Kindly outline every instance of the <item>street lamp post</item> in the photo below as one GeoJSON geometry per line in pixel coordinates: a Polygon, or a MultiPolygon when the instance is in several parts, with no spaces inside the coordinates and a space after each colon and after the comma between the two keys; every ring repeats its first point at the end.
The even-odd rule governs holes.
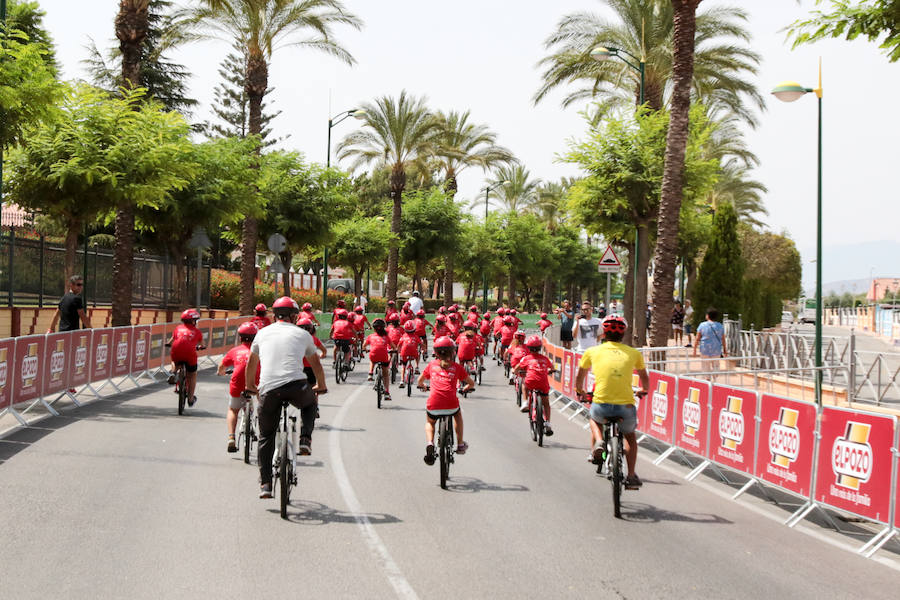
{"type": "MultiPolygon", "coordinates": [[[[328,120],[327,149],[327,154],[326,167],[330,168],[331,154],[331,131],[333,127],[350,117],[361,119],[365,118],[367,112],[363,109],[351,109],[338,114],[328,120]]],[[[322,297],[322,312],[325,313],[327,309],[328,258],[328,249],[326,245],[324,249],[323,258],[322,297]]]]}
{"type": "MultiPolygon", "coordinates": [[[[489,193],[494,189],[503,186],[508,185],[512,182],[505,180],[490,185],[485,188],[485,225],[487,224],[488,214],[489,193]]],[[[488,288],[486,276],[486,272],[483,271],[483,291],[482,314],[487,313],[487,304],[488,288]]]]}
{"type": "MultiPolygon", "coordinates": [[[[638,73],[640,78],[639,93],[639,105],[643,107],[645,100],[645,81],[646,63],[644,57],[639,58],[622,49],[609,47],[597,46],[590,53],[592,59],[599,62],[604,62],[613,57],[617,57],[633,70],[638,73]]],[[[638,243],[639,233],[639,227],[635,226],[634,265],[633,269],[634,273],[633,296],[633,311],[632,320],[636,321],[639,308],[637,300],[638,261],[639,257],[639,247],[638,243]]]]}
{"type": "Polygon", "coordinates": [[[816,312],[815,335],[815,365],[817,369],[815,376],[815,396],[818,406],[822,407],[822,316],[823,312],[822,308],[822,161],[822,99],[823,93],[822,86],[821,59],[819,64],[818,87],[814,89],[804,87],[793,81],[782,82],[771,92],[780,100],[787,102],[795,101],[807,93],[814,93],[818,100],[818,130],[817,179],[817,232],[816,277],[816,312]]]}

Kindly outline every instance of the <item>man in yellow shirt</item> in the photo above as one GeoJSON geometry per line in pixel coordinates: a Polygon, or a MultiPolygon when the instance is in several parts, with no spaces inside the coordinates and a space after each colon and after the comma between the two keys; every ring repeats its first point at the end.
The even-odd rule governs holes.
{"type": "Polygon", "coordinates": [[[650,386],[649,377],[641,353],[635,349],[622,343],[627,324],[623,317],[614,314],[606,317],[602,323],[603,343],[588,349],[580,360],[575,385],[578,395],[584,394],[583,386],[588,369],[592,372],[594,378],[593,401],[591,408],[592,451],[595,462],[601,460],[604,446],[601,425],[607,418],[622,418],[619,427],[625,437],[625,453],[628,473],[625,482],[626,489],[637,489],[643,484],[635,472],[637,445],[635,432],[637,421],[634,393],[631,386],[633,372],[638,372],[642,390],[637,394],[642,397],[647,394],[650,386]]]}

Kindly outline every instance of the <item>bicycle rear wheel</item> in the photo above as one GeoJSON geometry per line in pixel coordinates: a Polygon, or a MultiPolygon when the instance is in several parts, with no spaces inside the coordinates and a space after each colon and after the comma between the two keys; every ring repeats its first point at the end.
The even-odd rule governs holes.
{"type": "Polygon", "coordinates": [[[411,395],[411,391],[413,383],[413,370],[411,365],[407,365],[404,369],[404,379],[406,386],[407,394],[409,398],[411,395]]]}
{"type": "Polygon", "coordinates": [[[622,470],[622,442],[620,437],[618,435],[610,441],[610,460],[612,468],[610,472],[610,480],[612,485],[612,489],[614,509],[614,514],[616,518],[621,518],[621,494],[624,482],[622,470]]]}
{"type": "Polygon", "coordinates": [[[375,374],[376,378],[376,386],[375,386],[377,397],[377,408],[382,409],[383,388],[383,384],[382,375],[379,368],[375,374]]]}
{"type": "Polygon", "coordinates": [[[521,407],[523,398],[522,384],[519,378],[517,376],[515,383],[516,402],[517,406],[521,407]]]}
{"type": "Polygon", "coordinates": [[[482,383],[482,365],[480,360],[476,364],[476,382],[479,387],[482,383]]]}
{"type": "Polygon", "coordinates": [[[246,464],[250,464],[250,459],[252,440],[252,410],[248,404],[242,411],[243,413],[242,434],[244,446],[244,461],[246,464]]]}
{"type": "Polygon", "coordinates": [[[532,410],[534,414],[534,423],[536,431],[536,441],[539,447],[543,447],[544,427],[543,406],[539,395],[535,394],[532,397],[532,410]]]}
{"type": "Polygon", "coordinates": [[[287,434],[282,435],[279,451],[279,471],[278,476],[281,485],[280,492],[280,514],[283,519],[287,519],[287,508],[289,504],[292,484],[291,459],[289,452],[287,434]]]}
{"type": "Polygon", "coordinates": [[[343,351],[338,351],[335,355],[334,361],[335,378],[336,384],[341,384],[341,373],[343,362],[343,351]]]}
{"type": "Polygon", "coordinates": [[[186,395],[187,395],[185,383],[185,373],[183,367],[181,367],[177,370],[176,377],[176,384],[178,388],[178,414],[183,416],[186,400],[186,395]]]}
{"type": "Polygon", "coordinates": [[[505,360],[504,365],[504,374],[505,378],[509,378],[511,366],[509,362],[505,360]]]}
{"type": "Polygon", "coordinates": [[[391,383],[396,385],[398,370],[398,361],[396,352],[393,356],[391,363],[391,383]]]}
{"type": "Polygon", "coordinates": [[[447,489],[447,481],[449,477],[450,463],[450,452],[449,447],[452,442],[450,438],[449,429],[446,418],[441,418],[439,428],[439,449],[440,471],[440,485],[442,489],[447,489]]]}

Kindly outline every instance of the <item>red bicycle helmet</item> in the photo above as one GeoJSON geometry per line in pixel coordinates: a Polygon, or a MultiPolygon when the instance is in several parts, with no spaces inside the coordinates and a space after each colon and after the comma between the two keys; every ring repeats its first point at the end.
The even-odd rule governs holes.
{"type": "Polygon", "coordinates": [[[337,307],[343,308],[346,307],[346,303],[344,299],[338,299],[336,303],[337,307]]]}
{"type": "Polygon", "coordinates": [[[442,323],[446,322],[447,319],[445,315],[439,314],[436,318],[436,322],[438,323],[442,323]]]}
{"type": "Polygon", "coordinates": [[[291,298],[287,296],[283,296],[276,300],[272,306],[274,312],[277,309],[281,310],[285,310],[293,312],[299,312],[299,307],[297,303],[291,298]]]}
{"type": "Polygon", "coordinates": [[[482,317],[483,320],[489,320],[491,319],[491,315],[490,312],[486,312],[482,317]]]}
{"type": "Polygon", "coordinates": [[[529,348],[539,348],[543,346],[542,338],[538,335],[533,335],[528,337],[525,342],[525,346],[529,348]]]}
{"type": "Polygon", "coordinates": [[[182,321],[193,321],[197,320],[201,317],[199,313],[196,309],[190,308],[182,312],[180,317],[182,321]]]}
{"type": "Polygon", "coordinates": [[[410,309],[411,307],[410,303],[408,301],[404,303],[402,308],[405,309],[410,309]]]}
{"type": "Polygon", "coordinates": [[[395,301],[393,300],[388,300],[387,305],[392,307],[396,305],[395,301]]]}
{"type": "Polygon", "coordinates": [[[469,309],[470,312],[477,312],[477,310],[478,310],[476,305],[471,305],[469,309]]]}
{"type": "Polygon", "coordinates": [[[265,314],[267,310],[266,304],[260,303],[256,305],[255,309],[254,309],[256,313],[261,313],[265,314]]]}
{"type": "Polygon", "coordinates": [[[521,338],[525,339],[526,335],[524,330],[517,330],[514,335],[515,338],[521,338]]]}
{"type": "Polygon", "coordinates": [[[297,321],[297,325],[311,334],[314,334],[316,329],[315,324],[312,320],[307,317],[303,317],[297,321]]]}
{"type": "Polygon", "coordinates": [[[497,312],[498,315],[503,316],[506,314],[506,309],[502,307],[499,307],[496,312],[497,312]]]}
{"type": "Polygon", "coordinates": [[[438,310],[439,313],[441,314],[445,314],[447,309],[443,306],[440,306],[438,310]]]}
{"type": "Polygon", "coordinates": [[[511,309],[508,313],[514,316],[517,315],[517,310],[515,309],[511,309]]]}
{"type": "Polygon", "coordinates": [[[258,331],[258,327],[252,322],[248,321],[243,323],[239,326],[237,331],[238,335],[242,337],[247,336],[251,337],[255,336],[258,331]]]}
{"type": "Polygon", "coordinates": [[[421,309],[416,312],[416,317],[423,318],[426,316],[425,310],[421,309]]]}
{"type": "Polygon", "coordinates": [[[514,325],[515,323],[515,319],[511,316],[508,316],[504,317],[503,322],[506,325],[514,325]]]}
{"type": "Polygon", "coordinates": [[[624,317],[616,314],[612,314],[604,318],[602,322],[602,328],[604,332],[615,332],[624,333],[627,327],[627,322],[624,317]]]}
{"type": "Polygon", "coordinates": [[[345,309],[341,308],[340,308],[335,311],[335,316],[339,319],[346,319],[348,315],[348,313],[345,309]]]}
{"type": "Polygon", "coordinates": [[[391,315],[391,316],[388,320],[389,323],[399,323],[400,319],[399,317],[396,313],[391,315]]]}
{"type": "Polygon", "coordinates": [[[358,314],[363,314],[363,309],[361,306],[357,306],[354,308],[354,312],[358,314]]]}
{"type": "Polygon", "coordinates": [[[451,348],[455,347],[454,341],[448,336],[441,336],[436,339],[434,343],[434,348],[436,349],[451,348]]]}
{"type": "Polygon", "coordinates": [[[304,311],[308,311],[312,310],[312,304],[308,302],[307,302],[303,304],[301,308],[304,311]]]}
{"type": "Polygon", "coordinates": [[[546,312],[542,312],[540,315],[540,318],[543,319],[547,319],[547,314],[546,312]]]}
{"type": "Polygon", "coordinates": [[[476,330],[478,327],[476,322],[474,321],[467,321],[462,325],[463,329],[465,329],[476,330]]]}
{"type": "Polygon", "coordinates": [[[412,321],[406,321],[408,322],[404,323],[403,328],[406,332],[411,333],[415,332],[416,328],[416,324],[412,321]]]}

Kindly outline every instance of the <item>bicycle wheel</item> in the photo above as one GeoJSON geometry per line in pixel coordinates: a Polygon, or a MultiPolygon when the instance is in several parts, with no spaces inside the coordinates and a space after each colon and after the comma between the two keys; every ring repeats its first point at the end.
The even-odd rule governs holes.
{"type": "Polygon", "coordinates": [[[185,383],[185,373],[183,367],[179,367],[176,374],[176,383],[178,390],[178,414],[183,415],[185,406],[187,393],[185,383]]]}
{"type": "Polygon", "coordinates": [[[504,361],[504,377],[508,379],[510,374],[511,366],[509,362],[508,361],[504,361]]]}
{"type": "Polygon", "coordinates": [[[448,427],[446,423],[446,418],[442,418],[439,425],[439,448],[440,470],[440,485],[442,489],[447,489],[447,481],[449,477],[450,459],[449,447],[451,443],[448,427]]]}
{"type": "Polygon", "coordinates": [[[352,366],[353,362],[351,360],[349,365],[343,362],[340,367],[340,382],[345,382],[347,378],[349,371],[352,370],[352,366]]]}
{"type": "Polygon", "coordinates": [[[291,482],[291,467],[288,444],[288,437],[285,433],[282,437],[279,452],[279,466],[278,475],[281,484],[280,493],[280,512],[283,519],[287,519],[287,508],[290,502],[291,482]]]}
{"type": "Polygon", "coordinates": [[[343,362],[343,352],[339,350],[335,355],[334,361],[335,376],[336,384],[341,384],[341,373],[343,362]]]}
{"type": "Polygon", "coordinates": [[[398,365],[397,354],[394,354],[391,363],[391,383],[396,385],[398,370],[398,365]]]}
{"type": "Polygon", "coordinates": [[[517,377],[515,383],[516,402],[517,406],[521,407],[523,398],[523,393],[521,379],[517,377]]]}
{"type": "Polygon", "coordinates": [[[252,409],[248,402],[248,406],[243,409],[243,420],[242,435],[244,439],[244,461],[246,464],[250,464],[251,445],[253,436],[252,419],[252,409]]]}
{"type": "Polygon", "coordinates": [[[476,366],[476,382],[479,387],[482,383],[482,370],[480,360],[479,362],[476,366]]]}
{"type": "Polygon", "coordinates": [[[612,489],[614,509],[614,514],[616,518],[621,518],[621,495],[623,483],[622,462],[622,442],[620,437],[617,436],[611,440],[610,446],[610,460],[611,464],[610,479],[612,485],[612,489]]]}
{"type": "Polygon", "coordinates": [[[382,405],[383,391],[383,384],[382,375],[379,368],[376,374],[376,384],[375,386],[377,398],[377,408],[381,409],[382,405]]]}
{"type": "Polygon", "coordinates": [[[404,367],[404,379],[406,386],[408,398],[411,396],[411,391],[413,383],[413,370],[410,364],[404,367]]]}
{"type": "Polygon", "coordinates": [[[543,407],[539,397],[536,393],[532,398],[532,410],[535,416],[534,421],[536,433],[536,441],[539,447],[543,447],[544,428],[543,407]]]}

